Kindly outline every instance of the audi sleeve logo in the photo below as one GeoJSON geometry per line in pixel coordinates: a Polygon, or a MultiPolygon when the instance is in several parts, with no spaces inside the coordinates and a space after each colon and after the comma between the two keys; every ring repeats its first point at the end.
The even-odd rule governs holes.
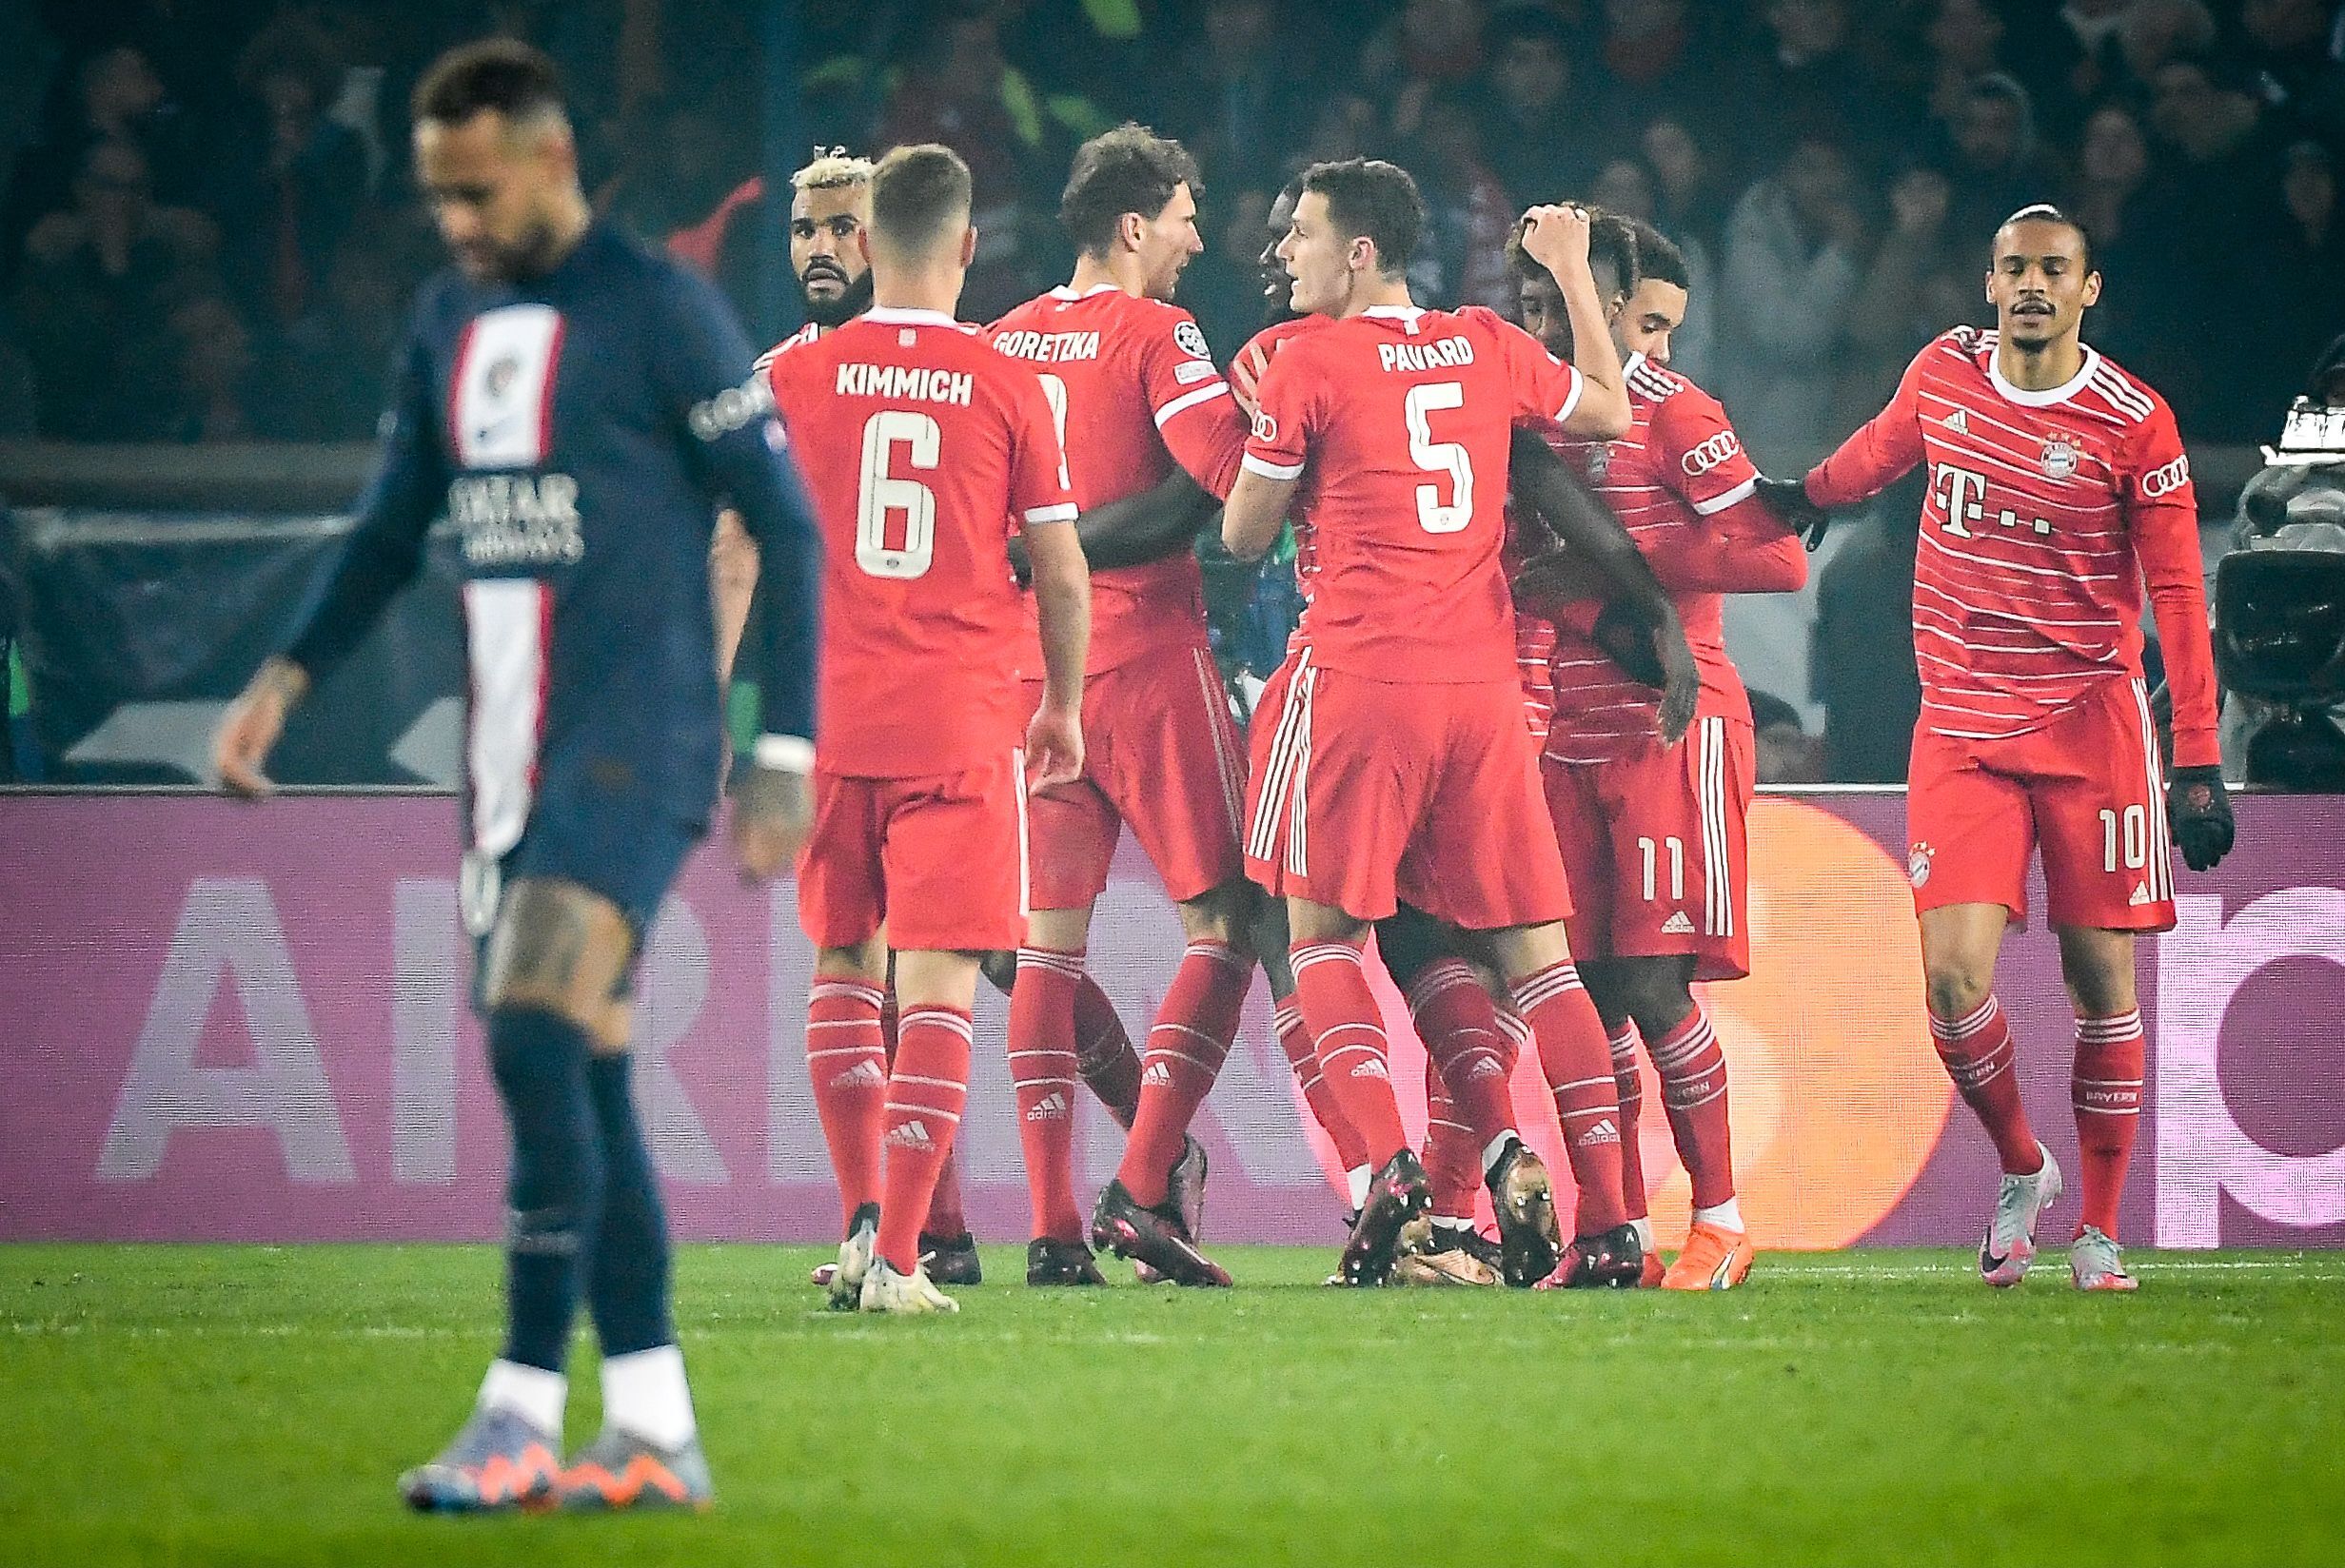
{"type": "Polygon", "coordinates": [[[1252,433],[1255,439],[1266,443],[1275,442],[1278,439],[1279,426],[1275,419],[1266,411],[1258,410],[1253,416],[1251,423],[1252,433]]]}
{"type": "Polygon", "coordinates": [[[2188,459],[2185,454],[2144,475],[2140,481],[2141,494],[2147,500],[2158,500],[2181,490],[2191,480],[2188,459]]]}
{"type": "Polygon", "coordinates": [[[1682,470],[1689,478],[1703,475],[1716,468],[1739,453],[1741,449],[1739,439],[1733,431],[1728,430],[1713,435],[1685,454],[1681,460],[1682,470]]]}

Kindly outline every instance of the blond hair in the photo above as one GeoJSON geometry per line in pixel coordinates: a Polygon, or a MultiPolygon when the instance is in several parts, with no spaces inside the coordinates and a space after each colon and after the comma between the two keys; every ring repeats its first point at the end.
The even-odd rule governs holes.
{"type": "Polygon", "coordinates": [[[818,147],[811,161],[793,174],[791,182],[793,190],[830,189],[869,185],[876,167],[870,159],[850,155],[843,147],[827,148],[818,147]]]}

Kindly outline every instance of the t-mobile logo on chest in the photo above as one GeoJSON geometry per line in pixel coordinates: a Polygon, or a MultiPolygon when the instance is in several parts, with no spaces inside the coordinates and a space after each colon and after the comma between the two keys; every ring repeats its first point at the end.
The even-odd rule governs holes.
{"type": "MultiPolygon", "coordinates": [[[[1988,480],[1984,474],[1947,463],[1938,463],[1932,477],[1932,492],[1945,508],[1944,531],[1961,538],[1977,538],[1981,530],[1973,527],[1986,522],[1988,480]]],[[[2040,537],[2052,533],[2051,521],[2040,517],[2026,519],[2007,505],[1999,509],[1994,520],[2001,529],[2016,530],[2024,526],[2040,537]]]]}

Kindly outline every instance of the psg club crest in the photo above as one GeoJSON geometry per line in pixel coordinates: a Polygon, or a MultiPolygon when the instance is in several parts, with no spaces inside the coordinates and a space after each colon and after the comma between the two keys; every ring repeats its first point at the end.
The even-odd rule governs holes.
{"type": "Polygon", "coordinates": [[[2080,453],[2074,441],[2063,434],[2056,434],[2047,439],[2040,456],[2040,466],[2045,476],[2055,480],[2065,480],[2075,474],[2079,464],[2080,453]]]}
{"type": "Polygon", "coordinates": [[[1907,868],[1910,884],[1917,889],[1923,887],[1930,877],[1935,849],[1925,842],[1917,842],[1911,848],[1907,868]]]}

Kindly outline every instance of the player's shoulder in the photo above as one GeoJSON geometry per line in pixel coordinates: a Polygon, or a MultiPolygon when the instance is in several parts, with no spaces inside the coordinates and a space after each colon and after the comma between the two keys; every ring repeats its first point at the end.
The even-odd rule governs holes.
{"type": "Polygon", "coordinates": [[[1281,351],[1285,347],[1329,324],[1329,319],[1318,315],[1301,315],[1271,323],[1257,331],[1240,349],[1240,354],[1256,354],[1265,358],[1281,351]]]}
{"type": "Polygon", "coordinates": [[[2161,396],[2146,382],[2126,371],[2106,356],[2088,347],[2086,351],[2085,388],[2121,425],[2139,426],[2172,422],[2171,412],[2161,396]]]}
{"type": "Polygon", "coordinates": [[[1527,331],[1489,307],[1478,304],[1465,304],[1453,311],[1430,313],[1438,318],[1445,318],[1457,328],[1517,348],[1527,344],[1545,354],[1547,350],[1527,331]]]}
{"type": "Polygon", "coordinates": [[[1633,355],[1624,368],[1624,382],[1631,397],[1659,408],[1667,407],[1676,412],[1717,402],[1684,375],[1643,355],[1633,355]]]}
{"type": "Polygon", "coordinates": [[[760,374],[769,371],[777,359],[789,352],[802,349],[818,341],[821,334],[818,323],[809,322],[759,355],[754,366],[760,374]]]}
{"type": "Polygon", "coordinates": [[[1996,349],[1998,335],[1993,329],[1962,324],[1951,328],[1936,337],[1916,355],[1916,364],[1925,369],[1942,374],[1951,373],[1983,376],[1996,349]]]}
{"type": "Polygon", "coordinates": [[[1110,307],[1123,330],[1136,338],[1169,338],[1179,351],[1192,359],[1211,361],[1211,348],[1192,313],[1176,303],[1149,296],[1119,295],[1122,303],[1110,307]]]}

